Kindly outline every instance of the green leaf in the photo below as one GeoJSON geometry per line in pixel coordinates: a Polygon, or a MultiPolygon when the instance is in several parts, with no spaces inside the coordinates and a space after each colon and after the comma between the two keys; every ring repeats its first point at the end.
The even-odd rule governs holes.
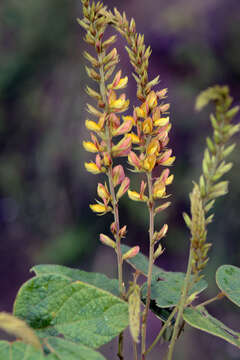
{"type": "Polygon", "coordinates": [[[12,343],[5,341],[0,341],[0,359],[3,360],[44,360],[45,358],[40,350],[37,349],[32,346],[19,341],[11,342],[12,343]]]}
{"type": "Polygon", "coordinates": [[[238,333],[229,328],[221,322],[209,314],[204,307],[200,307],[196,309],[188,307],[184,311],[183,315],[183,319],[190,325],[198,329],[206,332],[221,338],[230,343],[240,348],[240,333],[238,333]]]}
{"type": "Polygon", "coordinates": [[[124,301],[108,292],[97,288],[92,285],[86,284],[80,281],[72,281],[65,277],[53,274],[48,274],[31,279],[22,286],[17,296],[14,306],[14,314],[23,319],[35,330],[39,336],[44,337],[51,335],[62,334],[67,339],[92,347],[98,347],[110,341],[128,326],[128,305],[124,301]]]}
{"type": "Polygon", "coordinates": [[[98,352],[90,348],[80,344],[77,344],[73,342],[60,338],[54,337],[50,337],[46,339],[46,345],[50,348],[53,353],[57,355],[57,359],[60,360],[103,360],[106,358],[98,352]]]}
{"type": "MultiPolygon", "coordinates": [[[[159,307],[172,307],[178,304],[185,276],[185,274],[180,272],[172,272],[166,271],[162,269],[155,265],[153,265],[153,276],[151,288],[151,299],[154,300],[159,307]]],[[[128,263],[136,269],[140,270],[143,274],[147,276],[148,270],[148,264],[149,262],[147,257],[141,253],[138,253],[135,257],[127,260],[128,263]]],[[[195,292],[199,293],[207,288],[207,283],[205,280],[201,279],[198,283],[193,286],[190,292],[190,294],[195,292]]],[[[146,282],[142,288],[142,296],[144,300],[146,293],[146,282]]],[[[122,245],[122,249],[123,253],[129,250],[129,247],[125,245],[122,245]]]]}
{"type": "Polygon", "coordinates": [[[240,268],[237,267],[232,265],[222,265],[217,269],[216,276],[216,281],[218,286],[225,295],[234,303],[238,306],[240,306],[240,268]]]}
{"type": "MultiPolygon", "coordinates": [[[[157,305],[162,308],[167,308],[172,307],[177,305],[180,299],[182,289],[185,277],[185,274],[180,272],[166,272],[160,269],[160,270],[157,276],[155,275],[152,280],[151,289],[151,299],[154,299],[157,305]]],[[[190,296],[193,293],[199,293],[203,291],[203,290],[207,288],[207,282],[202,279],[192,287],[189,293],[190,296]]],[[[146,299],[147,287],[147,283],[144,283],[142,290],[142,297],[146,299]]]]}
{"type": "Polygon", "coordinates": [[[119,296],[119,289],[118,280],[109,278],[103,274],[99,273],[95,273],[87,272],[81,270],[68,268],[69,267],[58,265],[37,265],[32,268],[31,271],[34,271],[37,276],[41,275],[50,274],[60,275],[72,281],[76,281],[78,280],[95,286],[102,289],[110,292],[114,295],[119,296]]]}

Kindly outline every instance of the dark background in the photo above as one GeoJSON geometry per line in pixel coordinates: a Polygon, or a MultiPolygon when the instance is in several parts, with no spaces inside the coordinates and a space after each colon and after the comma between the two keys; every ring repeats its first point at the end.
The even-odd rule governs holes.
{"type": "MultiPolygon", "coordinates": [[[[83,151],[81,142],[89,137],[83,125],[87,115],[85,103],[89,100],[84,90],[86,84],[94,85],[86,76],[84,68],[83,49],[88,49],[82,38],[83,32],[75,20],[81,16],[81,2],[76,0],[2,0],[0,6],[0,225],[1,232],[0,249],[0,310],[10,311],[18,289],[31,275],[29,269],[35,263],[56,263],[101,272],[116,278],[116,263],[112,251],[99,244],[98,237],[100,232],[107,232],[112,216],[96,217],[87,205],[95,200],[98,177],[85,172],[83,162],[91,159],[91,155],[83,151]]],[[[166,250],[159,260],[159,265],[168,270],[185,271],[186,267],[189,234],[182,220],[182,212],[189,209],[188,195],[192,188],[192,180],[198,180],[206,135],[210,129],[208,118],[211,107],[198,115],[194,110],[195,98],[199,92],[214,84],[228,84],[237,104],[240,98],[240,3],[235,0],[174,0],[168,1],[142,0],[114,1],[106,0],[105,4],[112,8],[116,5],[120,11],[126,10],[128,18],[135,17],[138,32],[145,34],[145,42],[151,46],[153,52],[150,61],[150,78],[160,74],[161,79],[160,88],[168,87],[171,106],[171,120],[173,125],[170,144],[177,158],[172,171],[175,175],[174,184],[170,187],[172,195],[172,206],[158,218],[158,228],[166,221],[169,225],[169,232],[164,244],[166,250]]],[[[215,296],[217,289],[214,278],[215,269],[223,263],[240,264],[239,231],[240,227],[239,146],[230,157],[235,166],[227,176],[230,181],[230,194],[217,201],[215,209],[216,217],[214,223],[209,226],[209,241],[213,243],[210,262],[206,270],[206,277],[210,286],[204,297],[215,296]]],[[[177,348],[175,359],[189,360],[193,358],[220,359],[240,359],[239,351],[229,344],[195,330],[191,331],[187,329],[177,348]]],[[[128,225],[127,245],[140,245],[143,252],[147,252],[147,212],[141,204],[130,202],[125,196],[120,204],[120,223],[128,225]]],[[[232,328],[239,330],[240,309],[224,300],[208,309],[232,328]]],[[[133,100],[130,109],[137,104],[135,97],[135,86],[122,41],[119,41],[123,73],[129,75],[129,97],[133,100]]],[[[150,326],[153,335],[160,325],[152,319],[150,326]]],[[[157,349],[149,359],[158,359],[160,354],[157,349]]],[[[239,136],[234,140],[239,143],[239,136]]]]}

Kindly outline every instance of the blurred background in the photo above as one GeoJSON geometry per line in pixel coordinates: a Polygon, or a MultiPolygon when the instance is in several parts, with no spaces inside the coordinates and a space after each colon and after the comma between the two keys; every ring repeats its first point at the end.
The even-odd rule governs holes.
{"type": "MultiPolygon", "coordinates": [[[[87,47],[82,38],[83,32],[75,19],[81,16],[81,2],[77,0],[2,0],[0,6],[0,224],[1,231],[0,250],[0,310],[11,311],[14,299],[21,284],[33,275],[28,271],[35,263],[56,263],[92,271],[101,271],[111,277],[116,277],[115,257],[112,251],[99,244],[98,237],[100,232],[107,232],[112,216],[96,217],[87,205],[95,199],[98,177],[86,172],[83,165],[84,161],[91,159],[91,155],[82,150],[82,140],[89,137],[83,123],[87,117],[86,104],[89,100],[84,90],[86,85],[94,86],[85,74],[83,52],[87,47]]],[[[236,103],[240,103],[240,3],[235,0],[173,0],[167,2],[163,0],[105,0],[105,4],[112,8],[116,5],[120,11],[126,11],[128,18],[135,17],[138,32],[145,34],[145,42],[153,48],[150,60],[150,79],[160,74],[160,88],[168,87],[173,127],[170,134],[172,147],[177,159],[172,171],[176,178],[171,188],[172,206],[158,218],[158,228],[166,221],[169,225],[169,231],[164,243],[166,250],[157,263],[166,270],[185,271],[186,267],[189,235],[182,218],[182,212],[189,209],[189,193],[192,188],[192,181],[198,179],[206,136],[210,129],[208,118],[211,107],[198,114],[194,109],[195,99],[199,92],[214,84],[229,85],[236,103]]],[[[218,200],[215,208],[216,218],[213,224],[209,226],[209,240],[213,245],[210,255],[211,259],[205,273],[210,288],[204,293],[204,299],[213,296],[217,293],[214,274],[218,266],[225,262],[240,266],[240,246],[239,237],[240,223],[239,146],[230,157],[235,165],[229,174],[230,192],[228,196],[218,200]]],[[[185,334],[179,342],[175,358],[189,360],[193,358],[220,359],[240,359],[239,351],[225,342],[204,334],[197,330],[190,331],[186,329],[185,334]]],[[[128,225],[128,235],[126,241],[127,245],[140,245],[143,252],[147,253],[147,212],[142,204],[130,202],[125,196],[120,203],[120,222],[128,225]]],[[[240,316],[239,308],[225,300],[218,304],[209,306],[209,311],[235,330],[240,330],[239,324],[240,316]]],[[[119,42],[123,73],[130,76],[129,97],[133,100],[132,105],[137,105],[135,98],[135,86],[122,41],[119,42]]],[[[149,341],[159,329],[159,324],[151,317],[149,341]]],[[[114,343],[104,347],[103,351],[106,355],[114,347],[114,343]]],[[[157,349],[148,359],[159,359],[160,353],[157,349]]],[[[235,141],[240,145],[239,135],[235,141]]]]}

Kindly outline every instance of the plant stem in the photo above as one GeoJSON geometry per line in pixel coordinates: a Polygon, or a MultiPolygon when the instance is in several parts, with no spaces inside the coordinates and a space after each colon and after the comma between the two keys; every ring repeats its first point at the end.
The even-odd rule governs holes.
{"type": "Polygon", "coordinates": [[[153,197],[153,193],[152,182],[151,173],[147,173],[148,186],[149,196],[149,205],[148,203],[149,209],[149,263],[147,281],[147,288],[146,305],[143,313],[142,320],[142,347],[141,352],[142,356],[142,360],[145,360],[146,346],[146,330],[147,318],[150,304],[151,288],[152,272],[154,260],[154,246],[153,242],[154,228],[154,218],[153,197]]]}
{"type": "Polygon", "coordinates": [[[190,252],[188,262],[187,272],[185,278],[183,286],[182,291],[181,297],[178,306],[178,313],[176,319],[175,325],[174,326],[173,335],[171,341],[169,345],[169,348],[167,360],[171,360],[172,358],[174,348],[176,340],[177,340],[179,325],[184,309],[186,303],[186,299],[188,294],[190,278],[192,270],[193,250],[191,246],[190,248],[190,252]]]}
{"type": "Polygon", "coordinates": [[[137,345],[137,344],[134,340],[133,342],[133,346],[134,356],[134,360],[138,360],[137,345]]]}
{"type": "Polygon", "coordinates": [[[117,245],[116,249],[118,264],[118,273],[119,287],[119,291],[122,297],[124,297],[123,275],[122,272],[122,258],[121,245],[120,241],[121,241],[119,234],[120,227],[119,220],[118,202],[117,202],[114,189],[112,171],[112,167],[110,167],[109,170],[108,175],[110,191],[112,199],[113,211],[114,216],[114,220],[116,227],[116,237],[115,235],[116,241],[116,245],[117,245]]]}
{"type": "MultiPolygon", "coordinates": [[[[121,298],[124,298],[124,293],[125,293],[123,281],[122,262],[122,255],[120,243],[121,239],[119,235],[120,226],[119,217],[118,204],[115,193],[113,181],[112,164],[109,166],[108,175],[109,185],[112,201],[114,220],[116,228],[116,237],[115,235],[116,243],[116,251],[117,255],[118,271],[119,291],[121,298]]],[[[100,76],[100,93],[102,97],[103,101],[105,105],[105,111],[109,114],[109,110],[107,100],[107,91],[104,76],[104,72],[103,59],[105,55],[105,52],[103,52],[98,55],[98,60],[100,64],[99,70],[100,76]]],[[[111,136],[109,118],[107,121],[106,134],[106,141],[107,145],[108,153],[111,154],[112,140],[111,136]]],[[[120,360],[124,359],[123,358],[123,332],[121,332],[119,336],[118,345],[118,356],[120,360]]]]}
{"type": "Polygon", "coordinates": [[[219,292],[216,296],[199,304],[195,306],[196,309],[201,306],[201,307],[204,306],[205,306],[217,300],[223,299],[222,298],[226,295],[222,292],[219,292]]]}
{"type": "Polygon", "coordinates": [[[166,329],[170,324],[172,319],[176,313],[177,311],[177,305],[173,310],[171,314],[170,315],[167,320],[162,327],[159,333],[153,342],[146,351],[145,354],[149,353],[154,347],[157,344],[160,339],[162,335],[166,329]]]}

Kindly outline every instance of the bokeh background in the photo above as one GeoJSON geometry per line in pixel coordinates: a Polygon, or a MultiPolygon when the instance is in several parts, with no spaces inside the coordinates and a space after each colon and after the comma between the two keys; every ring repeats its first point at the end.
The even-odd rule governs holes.
{"type": "MultiPolygon", "coordinates": [[[[83,32],[75,20],[81,16],[81,4],[79,0],[1,0],[0,9],[0,235],[0,310],[11,311],[15,296],[21,284],[32,276],[29,270],[35,263],[56,263],[93,271],[101,271],[112,277],[116,277],[115,258],[110,250],[99,244],[98,233],[108,231],[112,216],[96,217],[90,210],[87,204],[95,199],[97,177],[85,172],[83,163],[92,156],[84,152],[81,143],[88,136],[84,126],[87,97],[84,88],[92,81],[87,78],[84,68],[83,50],[87,48],[82,39],[83,32]]],[[[237,103],[240,99],[240,2],[235,0],[173,0],[167,2],[163,0],[106,0],[105,4],[112,8],[116,5],[120,11],[126,11],[128,18],[134,17],[137,24],[137,31],[145,34],[145,42],[151,46],[150,78],[160,74],[161,88],[168,87],[173,127],[171,134],[171,145],[178,159],[172,169],[176,179],[171,187],[172,205],[159,220],[159,226],[166,221],[169,225],[169,232],[164,244],[166,250],[159,260],[159,265],[168,270],[184,271],[186,267],[189,234],[183,222],[182,213],[190,208],[188,195],[192,188],[192,181],[198,179],[206,135],[210,129],[208,118],[211,107],[199,114],[194,111],[195,98],[200,91],[214,84],[228,84],[237,103]]],[[[214,277],[215,270],[223,263],[240,264],[240,244],[239,239],[240,223],[239,146],[230,158],[236,165],[229,174],[230,184],[230,194],[217,202],[215,222],[209,227],[209,240],[213,243],[210,262],[205,274],[210,286],[203,297],[215,296],[217,290],[214,277]]],[[[176,359],[240,359],[240,352],[231,345],[195,330],[186,329],[185,335],[179,342],[176,353],[176,359]]],[[[147,253],[147,213],[141,204],[129,202],[126,196],[120,204],[121,223],[128,225],[127,245],[140,245],[143,252],[147,253]]],[[[224,300],[220,303],[209,307],[210,312],[223,320],[228,325],[239,331],[240,312],[237,307],[224,300]]],[[[128,64],[123,42],[119,42],[123,71],[131,77],[131,69],[128,64]]],[[[151,317],[149,342],[159,328],[159,324],[151,317]]],[[[135,98],[135,84],[132,78],[129,87],[129,97],[133,100],[132,105],[137,105],[135,98]]],[[[157,349],[148,359],[160,359],[160,353],[157,349]]],[[[102,350],[108,355],[114,347],[114,343],[102,350]]],[[[239,135],[235,141],[240,145],[239,135]]]]}

